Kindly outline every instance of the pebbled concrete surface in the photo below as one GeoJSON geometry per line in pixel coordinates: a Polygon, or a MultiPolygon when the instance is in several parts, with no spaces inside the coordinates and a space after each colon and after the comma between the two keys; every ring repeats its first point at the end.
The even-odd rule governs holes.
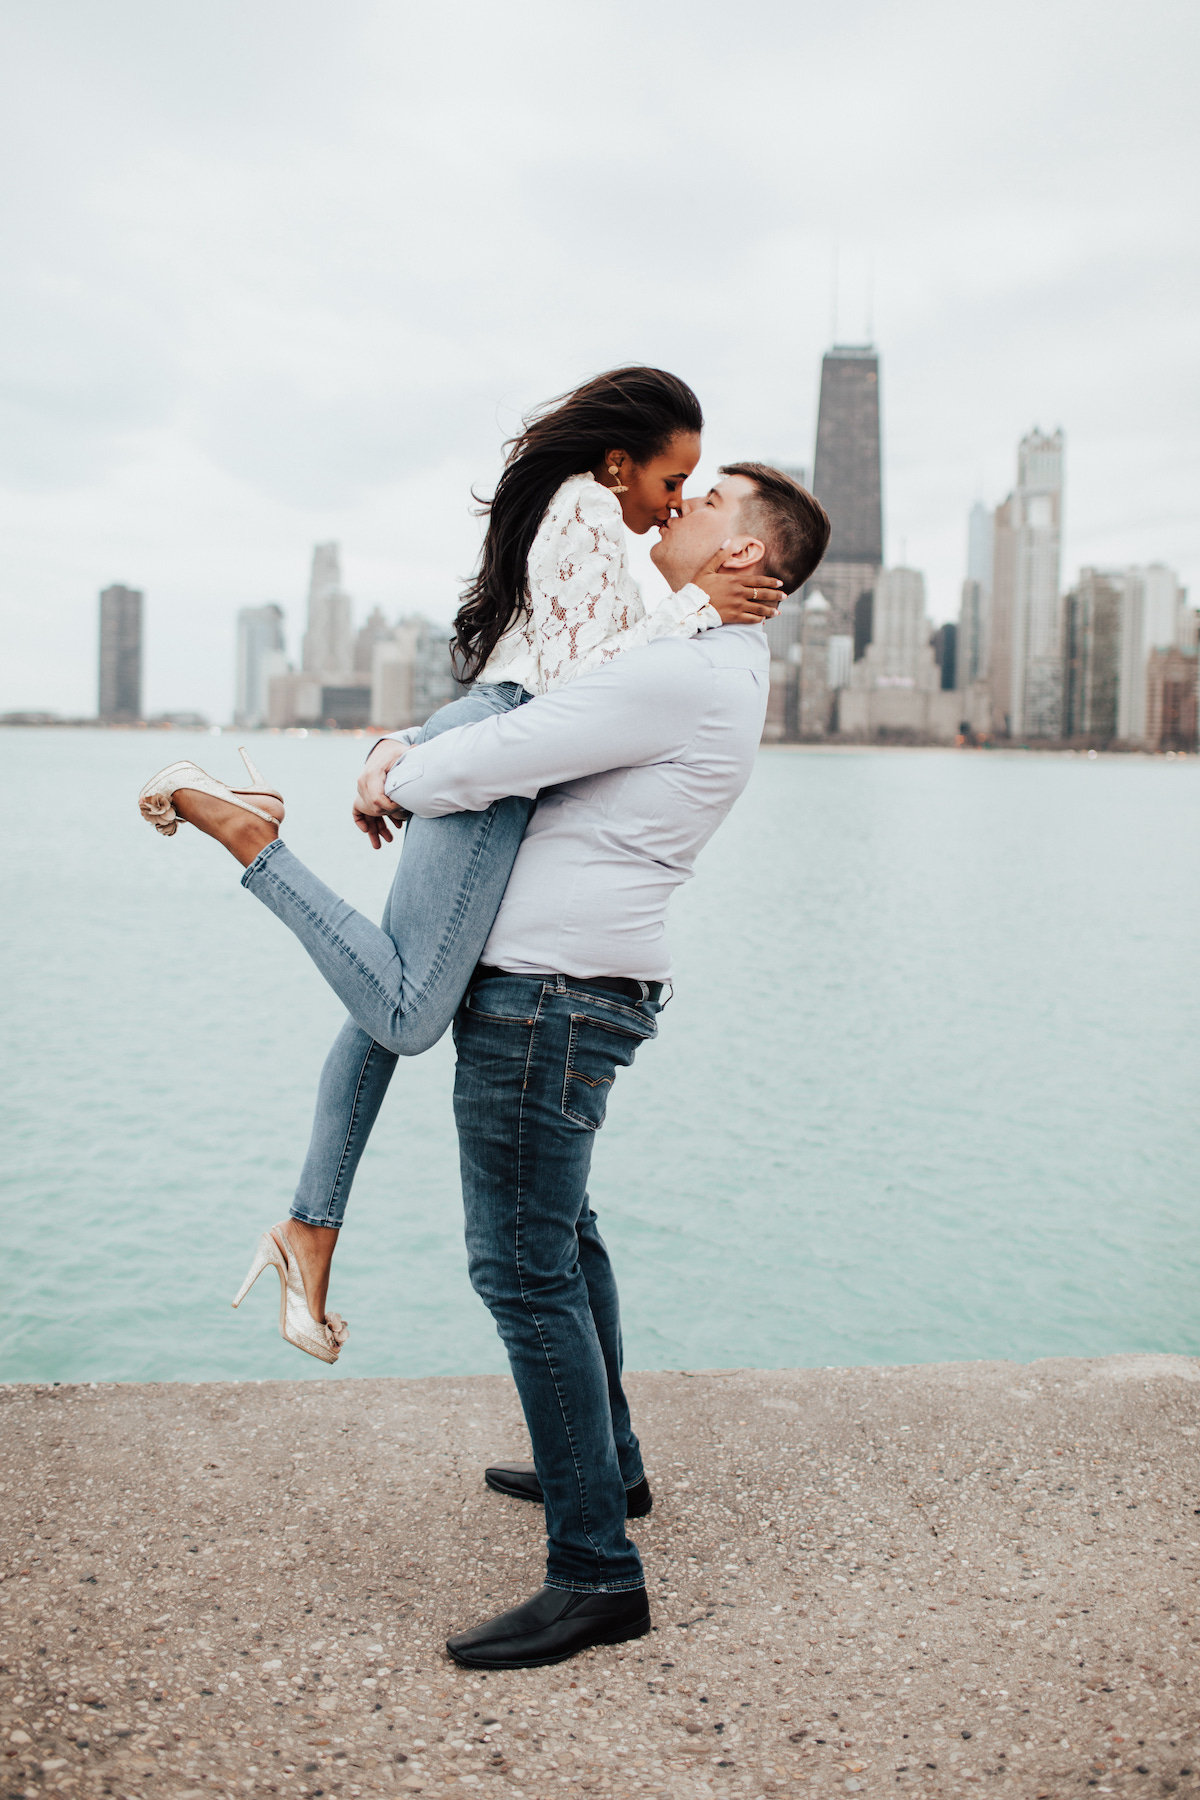
{"type": "Polygon", "coordinates": [[[657,1507],[631,1528],[645,1555],[657,1629],[651,1638],[548,1670],[484,1679],[455,1669],[441,1649],[445,1635],[523,1597],[541,1581],[540,1512],[483,1489],[484,1461],[527,1451],[515,1394],[505,1379],[1,1389],[0,1796],[133,1796],[587,1795],[1024,1796],[1199,1794],[1200,1361],[1156,1355],[1099,1360],[855,1370],[640,1375],[629,1380],[657,1507]]]}

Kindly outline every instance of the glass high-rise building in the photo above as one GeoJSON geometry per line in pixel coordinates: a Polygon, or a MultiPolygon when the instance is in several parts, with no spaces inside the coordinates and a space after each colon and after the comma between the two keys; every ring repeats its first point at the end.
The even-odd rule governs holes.
{"type": "Polygon", "coordinates": [[[989,666],[989,639],[994,553],[995,522],[993,512],[978,500],[972,508],[968,520],[967,574],[962,589],[956,648],[956,686],[964,691],[977,681],[986,680],[989,666]]]}
{"type": "Polygon", "coordinates": [[[1060,576],[1064,441],[1061,429],[1050,436],[1034,429],[1019,444],[1017,487],[996,511],[989,660],[993,718],[1010,737],[1055,738],[1063,734],[1063,654],[1060,576]]]}
{"type": "Polygon", "coordinates": [[[303,637],[302,662],[304,672],[331,680],[348,675],[354,670],[354,648],[351,598],[342,591],[339,548],[335,541],[314,547],[308,600],[307,629],[303,637]]]}
{"type": "Polygon", "coordinates": [[[243,728],[256,728],[266,724],[269,712],[269,685],[272,678],[287,671],[283,609],[277,604],[271,604],[240,609],[237,616],[237,654],[234,723],[243,728]]]}
{"type": "Polygon", "coordinates": [[[823,358],[812,490],[830,515],[832,538],[819,572],[819,589],[830,604],[830,633],[854,635],[856,605],[861,621],[883,560],[882,493],[878,354],[873,346],[835,345],[823,358]]]}
{"type": "Polygon", "coordinates": [[[115,584],[100,593],[100,617],[98,715],[102,720],[121,721],[139,719],[142,715],[142,652],[143,592],[115,584]]]}

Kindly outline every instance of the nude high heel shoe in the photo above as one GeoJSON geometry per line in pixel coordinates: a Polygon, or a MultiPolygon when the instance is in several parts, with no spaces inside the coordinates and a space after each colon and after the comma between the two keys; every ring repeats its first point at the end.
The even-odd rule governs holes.
{"type": "Polygon", "coordinates": [[[274,1266],[279,1274],[281,1287],[279,1326],[280,1335],[295,1347],[328,1363],[336,1362],[348,1334],[348,1325],[337,1314],[327,1313],[324,1324],[314,1320],[309,1309],[303,1282],[296,1259],[287,1249],[285,1237],[283,1248],[272,1232],[262,1234],[248,1273],[231,1306],[238,1307],[260,1274],[269,1266],[274,1266]]]}
{"type": "Polygon", "coordinates": [[[163,835],[174,835],[181,820],[171,803],[174,792],[182,788],[191,788],[225,800],[269,822],[281,824],[285,816],[283,798],[277,791],[268,787],[243,748],[238,749],[253,785],[249,788],[232,789],[206,773],[190,760],[170,764],[144,785],[139,794],[139,807],[143,817],[163,835]]]}

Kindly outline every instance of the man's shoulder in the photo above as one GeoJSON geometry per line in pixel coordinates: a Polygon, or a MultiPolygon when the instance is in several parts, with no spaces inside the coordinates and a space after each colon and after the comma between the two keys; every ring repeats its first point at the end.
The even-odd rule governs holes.
{"type": "Polygon", "coordinates": [[[663,637],[646,646],[646,652],[680,656],[698,668],[743,668],[756,672],[769,670],[769,649],[763,627],[729,625],[712,628],[689,638],[663,637]]]}

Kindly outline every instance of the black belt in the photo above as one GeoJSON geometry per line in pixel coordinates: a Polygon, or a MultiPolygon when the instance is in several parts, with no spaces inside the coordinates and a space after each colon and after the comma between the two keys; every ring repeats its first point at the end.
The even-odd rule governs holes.
{"type": "MultiPolygon", "coordinates": [[[[572,989],[594,989],[616,993],[637,1002],[646,1001],[659,1002],[665,984],[613,976],[583,980],[568,976],[562,977],[572,989]]],[[[521,975],[493,966],[480,963],[476,967],[470,982],[471,988],[484,981],[502,978],[513,979],[528,979],[555,982],[559,976],[555,973],[540,973],[521,975]]]]}

